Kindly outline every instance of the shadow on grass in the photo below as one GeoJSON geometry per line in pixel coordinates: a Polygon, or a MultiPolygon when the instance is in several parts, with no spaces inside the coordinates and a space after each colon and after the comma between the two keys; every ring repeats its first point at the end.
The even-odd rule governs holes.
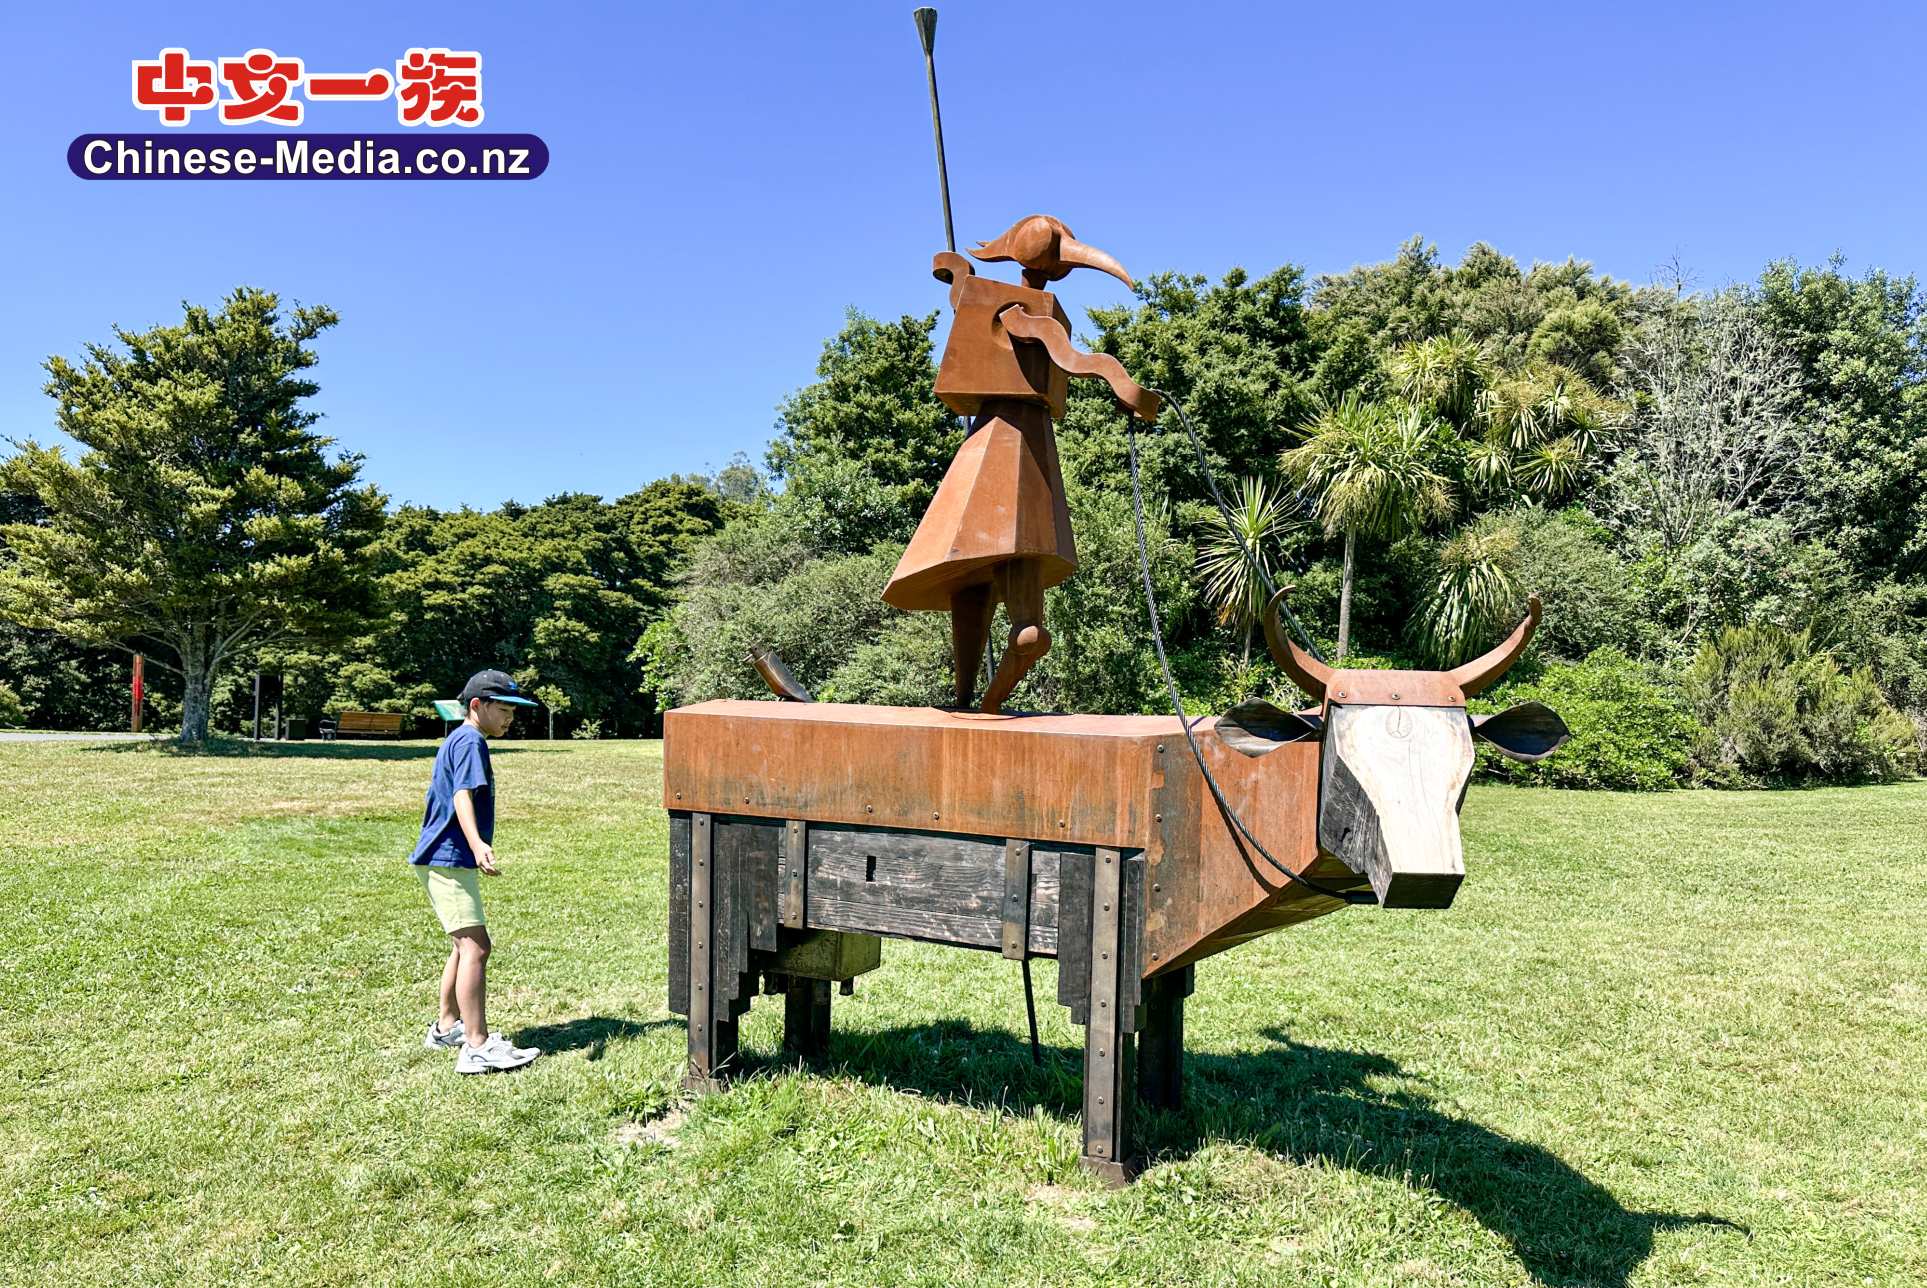
{"type": "MultiPolygon", "coordinates": [[[[1152,1162],[1187,1158],[1207,1142],[1242,1142],[1294,1163],[1324,1162],[1430,1191],[1461,1208],[1508,1243],[1527,1271],[1544,1283],[1622,1286],[1652,1252],[1654,1232],[1699,1224],[1746,1230],[1725,1217],[1628,1210],[1608,1191],[1548,1151],[1441,1110],[1394,1061],[1381,1055],[1299,1043],[1276,1027],[1265,1032],[1274,1045],[1257,1053],[1186,1055],[1184,1108],[1176,1113],[1139,1109],[1138,1140],[1152,1162]]],[[[834,1033],[827,1063],[863,1080],[949,1101],[984,1103],[988,1088],[1004,1088],[1003,1103],[1017,1113],[1037,1106],[1064,1119],[1076,1116],[1081,1106],[1082,1052],[1048,1047],[1042,1068],[1033,1067],[1027,1042],[1003,1031],[980,1031],[965,1023],[945,1022],[868,1034],[834,1033]]]]}
{"type": "Polygon", "coordinates": [[[641,1036],[659,1027],[682,1027],[684,1021],[663,1019],[641,1022],[616,1017],[593,1016],[518,1030],[512,1040],[519,1045],[533,1045],[548,1053],[588,1048],[587,1061],[601,1060],[609,1043],[641,1036]]]}

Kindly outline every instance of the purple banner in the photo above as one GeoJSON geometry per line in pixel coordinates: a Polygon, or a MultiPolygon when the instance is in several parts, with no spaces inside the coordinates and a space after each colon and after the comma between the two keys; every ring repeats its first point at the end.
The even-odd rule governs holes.
{"type": "Polygon", "coordinates": [[[379,180],[529,180],[543,174],[549,159],[547,145],[531,134],[435,134],[314,134],[302,133],[233,135],[216,133],[85,134],[74,139],[67,150],[68,167],[79,178],[94,180],[374,179],[379,180]]]}

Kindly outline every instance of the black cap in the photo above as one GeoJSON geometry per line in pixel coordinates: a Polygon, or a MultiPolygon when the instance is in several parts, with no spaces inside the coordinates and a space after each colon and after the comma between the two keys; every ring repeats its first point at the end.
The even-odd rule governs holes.
{"type": "Polygon", "coordinates": [[[471,677],[462,691],[458,700],[465,709],[472,699],[478,698],[522,706],[533,707],[539,705],[521,690],[512,677],[500,670],[484,670],[471,677]]]}

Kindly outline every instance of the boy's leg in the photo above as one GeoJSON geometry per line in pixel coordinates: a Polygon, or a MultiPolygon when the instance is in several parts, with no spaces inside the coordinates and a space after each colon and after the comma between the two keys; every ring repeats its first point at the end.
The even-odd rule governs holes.
{"type": "Polygon", "coordinates": [[[450,932],[455,943],[456,963],[455,997],[468,1045],[478,1047],[484,1044],[488,1038],[485,1004],[486,991],[485,972],[487,958],[492,946],[487,930],[482,926],[473,926],[450,932]]]}
{"type": "Polygon", "coordinates": [[[438,1028],[445,1033],[460,1017],[457,989],[458,971],[461,955],[459,945],[451,940],[451,948],[444,970],[441,983],[438,1028]]]}

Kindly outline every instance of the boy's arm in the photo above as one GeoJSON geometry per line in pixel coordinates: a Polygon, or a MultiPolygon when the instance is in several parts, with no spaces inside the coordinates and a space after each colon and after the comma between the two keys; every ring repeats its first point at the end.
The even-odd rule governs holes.
{"type": "Polygon", "coordinates": [[[472,789],[465,788],[455,791],[453,798],[453,807],[458,822],[474,856],[479,870],[487,875],[499,875],[499,870],[494,860],[492,847],[480,837],[476,819],[472,789]]]}

